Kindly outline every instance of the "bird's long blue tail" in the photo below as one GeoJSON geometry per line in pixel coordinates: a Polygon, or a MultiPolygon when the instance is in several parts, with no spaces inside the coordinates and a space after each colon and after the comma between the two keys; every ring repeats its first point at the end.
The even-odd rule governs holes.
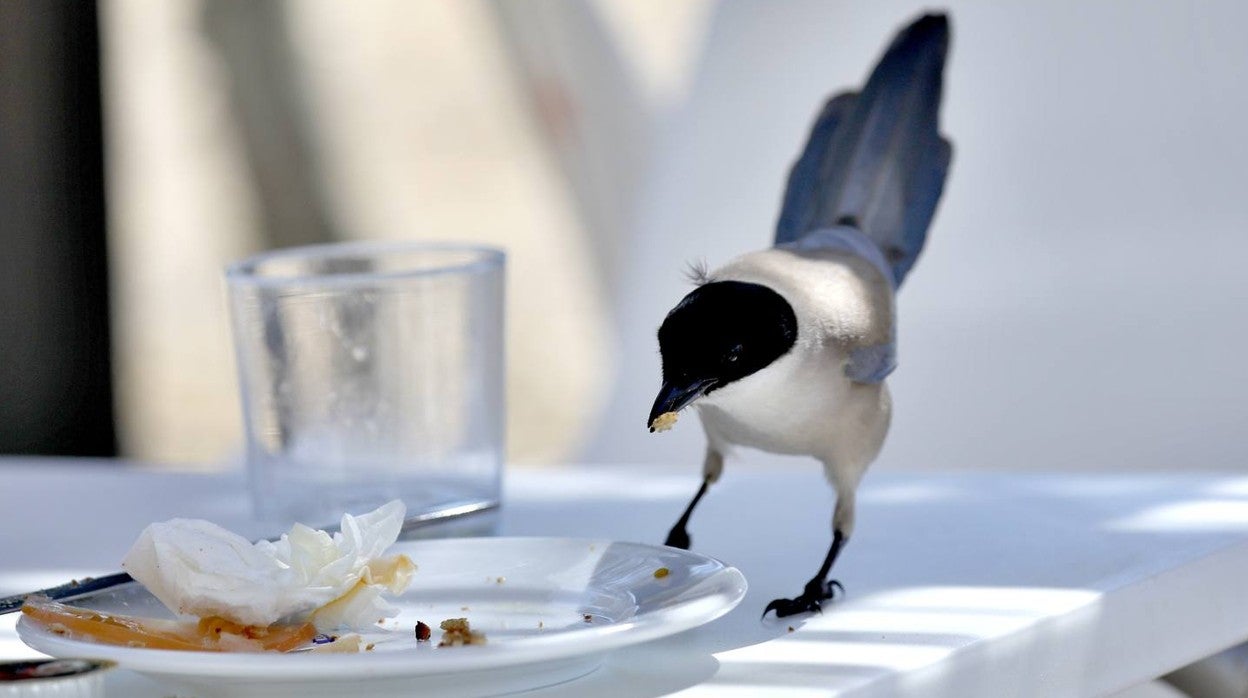
{"type": "Polygon", "coordinates": [[[949,43],[949,22],[943,14],[921,16],[896,36],[859,93],[843,93],[828,100],[816,121],[805,149],[791,170],[776,233],[776,245],[797,241],[812,232],[846,224],[857,228],[879,248],[892,273],[894,286],[899,286],[921,251],[942,190],[951,158],[951,144],[938,133],[938,114],[941,100],[943,70],[949,43]]]}

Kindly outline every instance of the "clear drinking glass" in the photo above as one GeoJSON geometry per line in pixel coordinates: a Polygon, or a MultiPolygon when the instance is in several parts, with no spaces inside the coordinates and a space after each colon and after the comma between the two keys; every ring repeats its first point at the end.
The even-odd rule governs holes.
{"type": "Polygon", "coordinates": [[[504,253],[486,247],[405,243],[352,243],[294,248],[258,255],[226,268],[246,434],[248,470],[256,512],[261,520],[286,525],[298,521],[318,526],[335,523],[344,511],[364,512],[396,497],[406,502],[409,518],[498,505],[503,453],[504,396],[503,331],[504,253]]]}

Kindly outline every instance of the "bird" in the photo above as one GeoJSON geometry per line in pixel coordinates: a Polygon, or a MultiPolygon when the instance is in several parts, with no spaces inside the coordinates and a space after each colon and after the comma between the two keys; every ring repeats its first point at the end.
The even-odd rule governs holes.
{"type": "Polygon", "coordinates": [[[736,446],[818,459],[835,494],[829,549],[817,571],[795,597],[772,600],[762,613],[782,617],[818,611],[844,587],[827,576],[854,531],[856,488],[882,447],[890,425],[892,403],[885,379],[897,368],[895,295],[923,249],[952,161],[952,143],[939,132],[944,67],[950,46],[950,22],[945,14],[931,13],[915,18],[895,36],[859,91],[836,94],[821,107],[804,148],[789,173],[772,247],[745,254],[712,271],[694,270],[694,288],[669,311],[657,332],[663,381],[646,423],[651,432],[668,429],[679,411],[691,406],[700,418],[707,440],[701,485],[669,533],[665,545],[688,549],[691,542],[687,527],[695,507],[723,472],[725,458],[736,446]]]}

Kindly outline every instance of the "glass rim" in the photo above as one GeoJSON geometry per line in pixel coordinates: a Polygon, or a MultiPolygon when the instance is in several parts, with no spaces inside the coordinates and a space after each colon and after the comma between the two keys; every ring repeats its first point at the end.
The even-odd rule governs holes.
{"type": "Polygon", "coordinates": [[[227,284],[261,286],[362,285],[379,281],[413,279],[448,275],[481,273],[503,268],[506,256],[505,250],[485,244],[419,241],[354,241],[324,243],[283,248],[261,252],[227,264],[225,268],[227,284]],[[328,259],[358,257],[376,257],[394,254],[405,254],[423,252],[462,252],[475,254],[471,260],[416,269],[400,269],[377,272],[352,272],[329,274],[303,273],[273,276],[260,275],[256,272],[261,266],[276,260],[289,259],[328,259]]]}

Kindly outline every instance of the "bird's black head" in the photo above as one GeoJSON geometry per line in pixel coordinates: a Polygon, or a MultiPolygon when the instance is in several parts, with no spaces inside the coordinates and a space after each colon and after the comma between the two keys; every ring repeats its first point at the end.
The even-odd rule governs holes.
{"type": "Polygon", "coordinates": [[[658,332],[663,371],[663,384],[646,425],[663,413],[678,411],[699,397],[760,370],[788,352],[796,341],[798,329],[796,316],[788,302],[778,293],[763,285],[736,281],[717,281],[703,284],[687,295],[667,316],[658,332]]]}

